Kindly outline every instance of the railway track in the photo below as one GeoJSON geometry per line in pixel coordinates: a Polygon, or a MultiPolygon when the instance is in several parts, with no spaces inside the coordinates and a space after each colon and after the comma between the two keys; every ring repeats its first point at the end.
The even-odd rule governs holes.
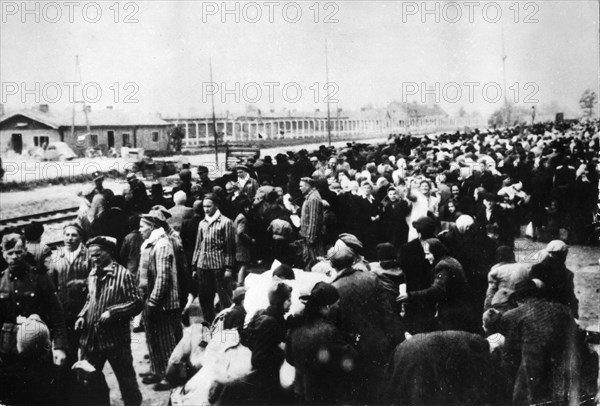
{"type": "Polygon", "coordinates": [[[0,234],[4,234],[11,231],[19,230],[34,220],[44,224],[49,224],[66,222],[75,220],[77,216],[78,207],[71,207],[68,208],[33,214],[12,218],[0,220],[0,234]]]}
{"type": "MultiPolygon", "coordinates": [[[[11,232],[20,232],[22,228],[33,221],[39,222],[43,224],[49,224],[64,223],[74,221],[77,217],[77,213],[80,207],[71,207],[62,209],[38,213],[6,219],[0,219],[0,235],[1,235],[11,232]]],[[[164,191],[164,197],[168,199],[172,197],[172,187],[164,191]]]]}

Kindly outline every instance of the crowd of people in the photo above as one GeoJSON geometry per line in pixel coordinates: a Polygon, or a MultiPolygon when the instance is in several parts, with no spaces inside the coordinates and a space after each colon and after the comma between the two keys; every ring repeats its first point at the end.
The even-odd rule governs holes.
{"type": "Polygon", "coordinates": [[[75,399],[82,386],[80,376],[65,378],[65,366],[77,365],[93,374],[101,371],[107,360],[115,373],[125,406],[143,402],[132,359],[130,321],[134,318],[135,331],[145,330],[151,368],[138,374],[157,391],[171,389],[165,370],[171,353],[181,338],[191,301],[197,298],[205,323],[213,323],[222,309],[228,309],[225,325],[239,329],[242,341],[252,352],[253,373],[247,379],[214,389],[214,399],[222,404],[307,403],[464,404],[472,400],[454,387],[425,393],[437,383],[418,376],[425,387],[415,388],[401,371],[405,363],[419,373],[419,348],[468,342],[499,333],[505,343],[489,356],[493,384],[481,386],[477,399],[490,404],[565,404],[596,391],[598,360],[587,349],[576,321],[580,317],[572,273],[566,266],[568,244],[598,244],[597,224],[600,138],[600,121],[574,121],[490,130],[471,130],[427,136],[391,135],[386,145],[349,144],[344,148],[327,147],[249,159],[221,177],[211,180],[208,168],[200,165],[197,178],[186,167],[168,200],[159,181],[149,189],[132,173],[127,175],[128,188],[119,196],[104,187],[102,173],[84,188],[77,221],[63,227],[64,247],[53,253],[41,244],[42,226],[33,223],[20,234],[5,235],[2,240],[3,269],[0,285],[0,321],[2,332],[0,359],[0,401],[9,404],[39,403],[40,392],[48,392],[42,404],[65,403],[61,395],[75,399]],[[270,268],[274,260],[280,264],[268,296],[270,305],[244,323],[243,300],[245,275],[270,268]],[[304,312],[286,318],[292,292],[284,280],[293,278],[292,267],[314,273],[334,270],[328,283],[321,282],[303,296],[304,312]],[[548,243],[538,264],[518,263],[515,258],[515,240],[524,231],[531,239],[548,243]],[[297,369],[293,397],[278,388],[278,371],[284,359],[297,369]],[[22,385],[4,385],[20,379],[42,389],[33,393],[22,385]],[[65,389],[47,382],[65,381],[65,389]]]}

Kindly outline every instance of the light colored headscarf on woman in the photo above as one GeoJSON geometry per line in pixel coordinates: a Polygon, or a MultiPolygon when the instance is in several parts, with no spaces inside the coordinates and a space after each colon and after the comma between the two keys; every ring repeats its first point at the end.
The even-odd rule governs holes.
{"type": "Polygon", "coordinates": [[[456,226],[460,234],[465,234],[466,232],[470,227],[470,226],[474,224],[474,221],[472,217],[468,215],[461,215],[456,221],[456,226]]]}

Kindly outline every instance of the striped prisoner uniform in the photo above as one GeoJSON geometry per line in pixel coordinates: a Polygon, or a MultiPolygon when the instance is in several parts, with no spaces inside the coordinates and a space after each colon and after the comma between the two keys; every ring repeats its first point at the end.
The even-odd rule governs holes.
{"type": "Polygon", "coordinates": [[[62,306],[65,314],[65,318],[69,348],[67,352],[67,362],[74,363],[77,359],[77,335],[74,330],[74,324],[85,302],[85,296],[88,276],[92,267],[88,254],[87,248],[81,243],[79,247],[75,252],[69,252],[65,247],[58,252],[52,259],[49,269],[49,273],[56,287],[58,299],[62,306]],[[74,285],[71,289],[81,289],[73,295],[69,295],[69,282],[74,285]]]}
{"type": "MultiPolygon", "coordinates": [[[[67,312],[68,296],[67,284],[71,281],[76,280],[87,280],[89,274],[92,266],[88,256],[88,249],[81,243],[77,253],[70,254],[65,248],[61,249],[57,256],[53,257],[53,261],[50,267],[50,273],[55,283],[57,290],[57,294],[65,312],[67,312]]],[[[81,309],[75,309],[75,315],[78,314],[81,309]]]]}
{"type": "Polygon", "coordinates": [[[317,190],[311,190],[306,196],[301,211],[300,236],[304,238],[303,251],[303,258],[305,267],[310,268],[316,261],[316,257],[324,255],[323,238],[323,227],[324,211],[321,197],[317,190]]]}
{"type": "Polygon", "coordinates": [[[182,336],[182,329],[175,255],[172,244],[162,227],[154,230],[150,236],[143,244],[141,250],[140,273],[147,275],[148,305],[143,313],[146,325],[146,337],[151,363],[152,373],[162,378],[165,374],[169,357],[182,336]],[[148,313],[148,306],[153,308],[152,312],[148,313]]]}
{"type": "Polygon", "coordinates": [[[98,370],[102,371],[104,364],[108,360],[118,381],[124,404],[133,406],[141,404],[142,398],[137,382],[131,350],[130,319],[142,309],[142,303],[133,276],[122,266],[114,261],[102,269],[95,268],[91,271],[88,278],[88,295],[87,300],[79,315],[85,319],[84,330],[80,339],[80,345],[84,358],[98,370]],[[106,311],[110,313],[109,321],[99,323],[100,316],[106,311]]]}
{"type": "Polygon", "coordinates": [[[217,292],[223,309],[232,304],[230,288],[224,279],[225,267],[233,269],[236,251],[235,238],[235,229],[232,221],[217,211],[211,219],[204,218],[199,225],[192,265],[196,267],[199,278],[199,300],[205,321],[211,323],[215,316],[214,305],[214,297],[217,292]]]}

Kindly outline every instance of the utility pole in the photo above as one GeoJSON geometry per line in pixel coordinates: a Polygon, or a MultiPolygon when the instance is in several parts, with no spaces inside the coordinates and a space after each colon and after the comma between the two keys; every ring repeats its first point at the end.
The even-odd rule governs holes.
{"type": "MultiPolygon", "coordinates": [[[[331,146],[331,135],[330,112],[330,98],[328,92],[326,95],[327,101],[326,99],[327,107],[327,127],[328,141],[328,145],[331,146]]],[[[328,58],[328,54],[327,39],[325,39],[325,56],[326,78],[326,88],[329,89],[329,77],[328,58]]]]}
{"type": "Polygon", "coordinates": [[[502,62],[503,78],[503,82],[504,104],[506,117],[505,118],[505,123],[508,127],[510,124],[510,110],[508,102],[507,93],[506,70],[506,60],[507,56],[505,52],[504,31],[502,21],[500,25],[501,30],[502,52],[502,62]]]}
{"type": "MultiPolygon", "coordinates": [[[[219,165],[218,154],[218,139],[216,121],[214,102],[214,92],[211,92],[212,115],[212,123],[214,140],[215,158],[215,162],[217,169],[219,165]]],[[[212,64],[212,59],[210,56],[209,58],[210,80],[211,84],[213,83],[212,64]]]]}
{"type": "MultiPolygon", "coordinates": [[[[75,131],[75,126],[76,110],[75,106],[78,102],[83,104],[83,110],[85,117],[86,127],[87,133],[90,133],[90,127],[86,102],[85,97],[83,90],[83,83],[81,69],[79,61],[79,55],[75,55],[75,59],[76,65],[75,74],[77,81],[80,86],[81,90],[81,101],[73,99],[72,114],[71,137],[74,137],[75,131]]],[[[75,97],[74,93],[73,95],[74,99],[75,97]]]]}

